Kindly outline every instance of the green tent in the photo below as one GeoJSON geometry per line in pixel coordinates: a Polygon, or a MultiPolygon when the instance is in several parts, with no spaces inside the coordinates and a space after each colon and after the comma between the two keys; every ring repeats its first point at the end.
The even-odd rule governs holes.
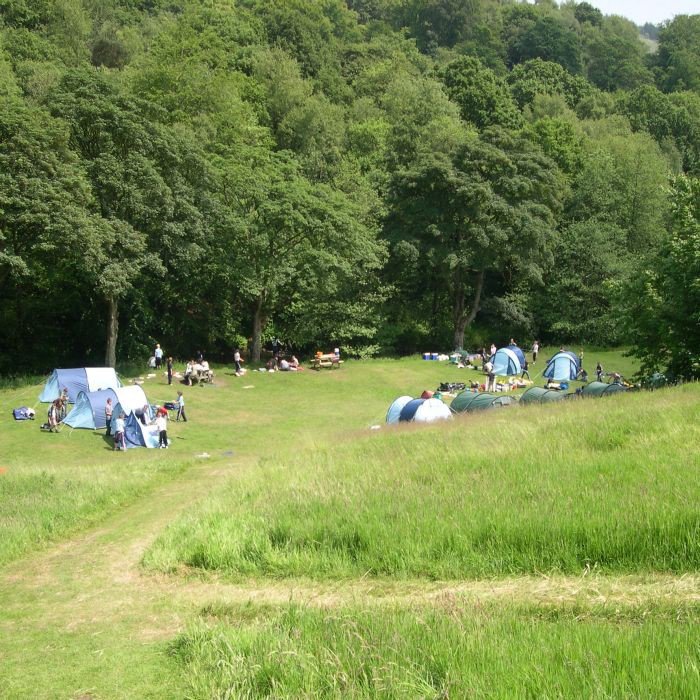
{"type": "Polygon", "coordinates": [[[531,387],[520,396],[520,403],[528,404],[529,403],[545,403],[563,400],[565,396],[563,392],[537,387],[531,387]]]}
{"type": "Polygon", "coordinates": [[[476,393],[469,390],[465,390],[456,396],[452,402],[450,407],[453,412],[460,413],[497,407],[501,407],[515,404],[517,401],[514,397],[507,394],[476,393]]]}
{"type": "Polygon", "coordinates": [[[610,384],[594,381],[587,384],[583,387],[582,394],[585,397],[597,397],[615,394],[615,393],[628,391],[626,387],[620,384],[614,383],[610,384]]]}

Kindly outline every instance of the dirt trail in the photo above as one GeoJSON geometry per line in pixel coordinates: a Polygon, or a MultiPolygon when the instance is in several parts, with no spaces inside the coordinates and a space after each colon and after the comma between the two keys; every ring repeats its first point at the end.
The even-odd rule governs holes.
{"type": "MultiPolygon", "coordinates": [[[[119,687],[119,664],[136,662],[154,651],[147,645],[172,639],[202,607],[211,602],[282,604],[291,601],[316,606],[426,604],[481,603],[485,601],[594,604],[606,602],[620,605],[650,602],[700,602],[700,575],[671,576],[605,577],[590,575],[578,577],[527,577],[442,583],[419,581],[386,581],[367,578],[343,582],[285,581],[251,581],[236,585],[211,579],[146,574],[140,570],[140,558],[156,536],[185,509],[214,490],[239,471],[254,466],[254,460],[198,464],[87,533],[10,565],[0,575],[0,605],[5,613],[0,621],[0,665],[5,667],[5,692],[2,697],[21,697],[28,687],[36,691],[35,697],[53,697],[49,690],[60,676],[82,689],[79,669],[74,680],[67,668],[80,655],[91,654],[100,660],[99,671],[105,688],[119,687]],[[39,652],[46,656],[46,676],[23,681],[11,676],[12,664],[39,652]],[[37,638],[45,646],[36,650],[37,638]],[[111,666],[101,657],[111,656],[111,666]]],[[[140,690],[127,685],[122,691],[84,697],[134,697],[140,690]]],[[[161,697],[178,696],[175,686],[168,691],[166,680],[161,697]]],[[[154,657],[149,660],[155,667],[160,661],[154,657]]],[[[145,689],[152,680],[144,679],[145,689]]]]}

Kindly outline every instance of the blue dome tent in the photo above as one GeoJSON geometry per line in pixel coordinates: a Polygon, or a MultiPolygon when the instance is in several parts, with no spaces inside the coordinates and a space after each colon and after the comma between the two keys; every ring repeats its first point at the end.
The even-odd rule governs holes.
{"type": "Polygon", "coordinates": [[[451,419],[452,415],[450,408],[439,399],[433,398],[425,399],[420,398],[413,399],[406,403],[400,413],[399,422],[424,422],[428,423],[440,420],[451,419]]]}
{"type": "Polygon", "coordinates": [[[507,349],[514,353],[518,359],[522,368],[524,367],[526,362],[526,358],[523,350],[516,345],[507,345],[507,349]]]}
{"type": "Polygon", "coordinates": [[[125,440],[127,449],[139,447],[152,448],[157,448],[159,440],[159,433],[156,425],[144,425],[139,419],[134,411],[125,416],[125,440]]]}
{"type": "Polygon", "coordinates": [[[81,391],[78,396],[74,407],[64,420],[65,424],[74,428],[101,429],[106,427],[105,406],[108,398],[112,398],[114,419],[122,412],[127,415],[137,408],[141,408],[148,403],[146,396],[141,387],[137,385],[125,387],[121,387],[92,392],[81,391]]]}
{"type": "Polygon", "coordinates": [[[548,361],[542,376],[550,380],[563,381],[575,380],[579,371],[579,360],[575,353],[568,351],[560,351],[548,361]]]}
{"type": "Polygon", "coordinates": [[[405,405],[413,399],[409,396],[401,396],[392,403],[389,408],[386,415],[386,423],[391,424],[398,423],[400,414],[405,405]]]}
{"type": "Polygon", "coordinates": [[[98,368],[87,368],[55,369],[49,377],[39,398],[42,403],[51,402],[61,396],[63,388],[68,388],[68,401],[74,404],[80,392],[93,392],[106,389],[115,389],[122,386],[113,367],[100,367],[98,368]]]}
{"type": "MultiPolygon", "coordinates": [[[[493,365],[493,373],[497,376],[509,376],[521,374],[522,370],[521,363],[516,354],[513,350],[513,346],[506,348],[501,348],[492,356],[490,360],[493,365]]],[[[519,348],[514,348],[518,350],[519,348]]]]}

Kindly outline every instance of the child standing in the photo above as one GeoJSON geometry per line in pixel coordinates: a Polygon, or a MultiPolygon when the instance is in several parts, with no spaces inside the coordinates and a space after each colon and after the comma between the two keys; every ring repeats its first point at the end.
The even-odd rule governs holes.
{"type": "Polygon", "coordinates": [[[126,450],[125,431],[125,416],[122,412],[118,417],[115,422],[114,445],[114,450],[126,450]]]}
{"type": "Polygon", "coordinates": [[[158,447],[166,449],[168,448],[167,428],[167,411],[161,410],[158,414],[156,418],[156,425],[159,435],[159,440],[158,447]]]}
{"type": "Polygon", "coordinates": [[[183,422],[187,422],[187,418],[185,412],[185,403],[183,394],[180,390],[178,393],[177,405],[178,403],[178,410],[177,414],[176,421],[180,421],[182,419],[183,422]]]}
{"type": "Polygon", "coordinates": [[[105,408],[106,435],[107,437],[111,436],[111,427],[113,411],[112,399],[108,398],[106,401],[105,408]]]}
{"type": "Polygon", "coordinates": [[[172,385],[173,369],[173,361],[172,357],[168,357],[167,360],[167,371],[168,385],[172,385]]]}

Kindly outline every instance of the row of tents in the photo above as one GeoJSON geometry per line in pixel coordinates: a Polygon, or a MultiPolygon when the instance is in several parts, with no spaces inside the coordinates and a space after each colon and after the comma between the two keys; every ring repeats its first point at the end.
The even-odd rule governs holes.
{"type": "Polygon", "coordinates": [[[387,411],[386,422],[392,424],[403,422],[424,422],[428,423],[451,418],[455,414],[522,404],[545,403],[564,400],[574,397],[600,397],[626,391],[626,387],[620,384],[608,384],[601,382],[591,382],[583,386],[579,393],[565,393],[533,386],[523,393],[519,399],[507,393],[499,394],[484,392],[476,392],[468,389],[458,394],[448,406],[439,399],[433,398],[424,399],[401,396],[392,403],[387,411]]]}
{"type": "Polygon", "coordinates": [[[108,398],[112,400],[113,412],[114,417],[125,414],[125,439],[127,448],[140,447],[154,448],[158,446],[158,432],[155,426],[143,423],[139,418],[145,410],[149,424],[154,416],[154,411],[140,385],[123,386],[113,368],[88,368],[54,369],[46,382],[39,398],[41,402],[51,402],[62,396],[63,392],[67,390],[68,402],[75,405],[62,422],[72,428],[98,430],[106,428],[106,414],[105,410],[108,398]]]}
{"type": "MultiPolygon", "coordinates": [[[[570,381],[576,379],[581,369],[579,357],[571,351],[561,350],[546,362],[542,376],[552,381],[570,381]]],[[[493,373],[497,376],[515,376],[521,374],[525,366],[526,359],[524,353],[518,346],[511,345],[498,350],[489,359],[493,366],[493,373]]]]}

